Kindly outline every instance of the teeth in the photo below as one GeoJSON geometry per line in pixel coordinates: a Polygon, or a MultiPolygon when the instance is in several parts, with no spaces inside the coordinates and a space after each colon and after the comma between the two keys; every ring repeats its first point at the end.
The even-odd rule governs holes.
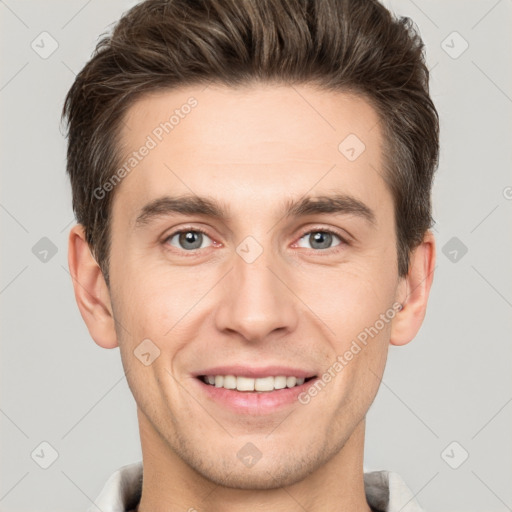
{"type": "Polygon", "coordinates": [[[224,376],[220,375],[208,375],[203,378],[203,381],[208,384],[227,389],[241,391],[251,391],[268,392],[286,388],[290,388],[304,384],[305,379],[303,378],[280,376],[275,377],[271,376],[262,378],[250,378],[239,376],[228,375],[224,376]]]}
{"type": "Polygon", "coordinates": [[[236,389],[239,391],[254,391],[255,387],[255,379],[242,377],[241,378],[240,376],[236,378],[237,384],[236,389]]]}
{"type": "Polygon", "coordinates": [[[236,389],[237,387],[237,378],[231,375],[226,375],[228,376],[224,376],[224,385],[223,387],[227,389],[236,389]]]}
{"type": "Polygon", "coordinates": [[[270,391],[274,390],[274,377],[271,376],[269,377],[254,379],[254,389],[257,391],[270,391]]]}
{"type": "Polygon", "coordinates": [[[274,389],[281,389],[286,388],[287,378],[283,376],[277,376],[279,377],[274,377],[274,389]]]}
{"type": "Polygon", "coordinates": [[[297,381],[296,377],[287,377],[287,387],[290,388],[295,386],[297,381]]]}

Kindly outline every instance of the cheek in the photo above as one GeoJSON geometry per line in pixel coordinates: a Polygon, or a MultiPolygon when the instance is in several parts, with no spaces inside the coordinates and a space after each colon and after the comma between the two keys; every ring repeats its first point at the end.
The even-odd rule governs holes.
{"type": "MultiPolygon", "coordinates": [[[[299,295],[310,310],[314,312],[327,326],[334,343],[340,350],[353,338],[366,328],[371,328],[379,318],[381,314],[386,314],[393,305],[396,292],[396,273],[391,266],[394,261],[388,262],[376,256],[372,258],[366,258],[360,262],[353,261],[349,264],[314,272],[304,272],[297,281],[300,285],[299,295]]],[[[379,322],[380,331],[385,335],[389,335],[389,325],[381,326],[379,322]]]]}
{"type": "Polygon", "coordinates": [[[136,261],[131,264],[125,263],[122,270],[119,274],[115,297],[117,318],[128,325],[134,336],[153,336],[162,337],[186,311],[186,307],[193,292],[187,286],[190,282],[190,276],[180,276],[168,269],[155,269],[151,262],[145,261],[136,261]]]}
{"type": "Polygon", "coordinates": [[[167,267],[152,268],[149,261],[138,265],[124,265],[124,278],[119,282],[113,302],[116,321],[116,326],[123,363],[136,374],[156,372],[161,365],[174,371],[174,364],[182,350],[193,341],[197,333],[197,316],[203,312],[201,299],[211,286],[211,278],[216,276],[198,275],[197,271],[192,276],[190,270],[180,271],[167,267]],[[158,359],[147,369],[133,356],[142,353],[158,354],[158,359]]]}

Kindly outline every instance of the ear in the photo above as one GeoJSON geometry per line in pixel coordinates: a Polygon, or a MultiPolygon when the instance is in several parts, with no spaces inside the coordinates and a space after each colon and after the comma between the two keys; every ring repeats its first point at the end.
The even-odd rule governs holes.
{"type": "Polygon", "coordinates": [[[110,298],[110,294],[101,270],[91,252],[85,236],[83,225],[77,224],[70,230],[68,249],[68,263],[73,282],[75,298],[82,317],[86,324],[91,336],[98,345],[104,348],[113,348],[118,346],[114,320],[110,298]]]}
{"type": "Polygon", "coordinates": [[[423,322],[426,312],[428,299],[432,283],[436,257],[435,252],[435,239],[433,234],[430,230],[425,233],[423,241],[411,254],[410,265],[408,274],[400,279],[397,294],[397,300],[404,306],[393,318],[391,329],[390,343],[397,346],[407,344],[416,336],[423,322]]]}

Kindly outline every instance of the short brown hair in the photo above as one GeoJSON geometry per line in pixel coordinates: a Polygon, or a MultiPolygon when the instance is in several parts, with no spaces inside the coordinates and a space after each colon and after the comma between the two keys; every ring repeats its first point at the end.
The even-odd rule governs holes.
{"type": "Polygon", "coordinates": [[[286,84],[315,84],[326,90],[352,92],[362,95],[379,113],[384,140],[385,180],[393,195],[397,238],[398,272],[401,277],[408,273],[410,253],[422,240],[425,233],[432,225],[431,208],[431,189],[439,151],[439,122],[437,112],[429,95],[429,72],[424,59],[424,45],[410,18],[393,16],[378,0],[147,0],[132,8],[122,16],[111,34],[100,40],[91,59],[78,75],[66,97],[62,115],[67,119],[68,136],[67,169],[72,184],[73,208],[78,222],[84,226],[87,241],[108,283],[110,238],[109,229],[113,191],[100,199],[92,191],[113,176],[119,164],[119,138],[123,117],[136,99],[149,92],[203,83],[218,83],[234,87],[258,81],[286,84]]]}

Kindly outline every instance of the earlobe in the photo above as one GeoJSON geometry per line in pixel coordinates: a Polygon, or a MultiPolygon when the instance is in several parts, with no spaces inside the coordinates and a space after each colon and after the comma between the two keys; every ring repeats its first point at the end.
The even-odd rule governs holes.
{"type": "Polygon", "coordinates": [[[68,252],[68,264],[73,283],[75,298],[82,317],[88,328],[90,335],[98,345],[104,348],[114,348],[118,345],[109,291],[100,268],[92,254],[86,240],[83,226],[79,224],[72,228],[69,235],[68,252]]]}
{"type": "Polygon", "coordinates": [[[411,341],[417,334],[424,320],[435,267],[435,239],[432,231],[427,231],[421,244],[411,253],[410,265],[408,275],[402,278],[398,290],[397,300],[404,306],[396,315],[392,322],[390,343],[394,345],[404,345],[411,341]]]}

